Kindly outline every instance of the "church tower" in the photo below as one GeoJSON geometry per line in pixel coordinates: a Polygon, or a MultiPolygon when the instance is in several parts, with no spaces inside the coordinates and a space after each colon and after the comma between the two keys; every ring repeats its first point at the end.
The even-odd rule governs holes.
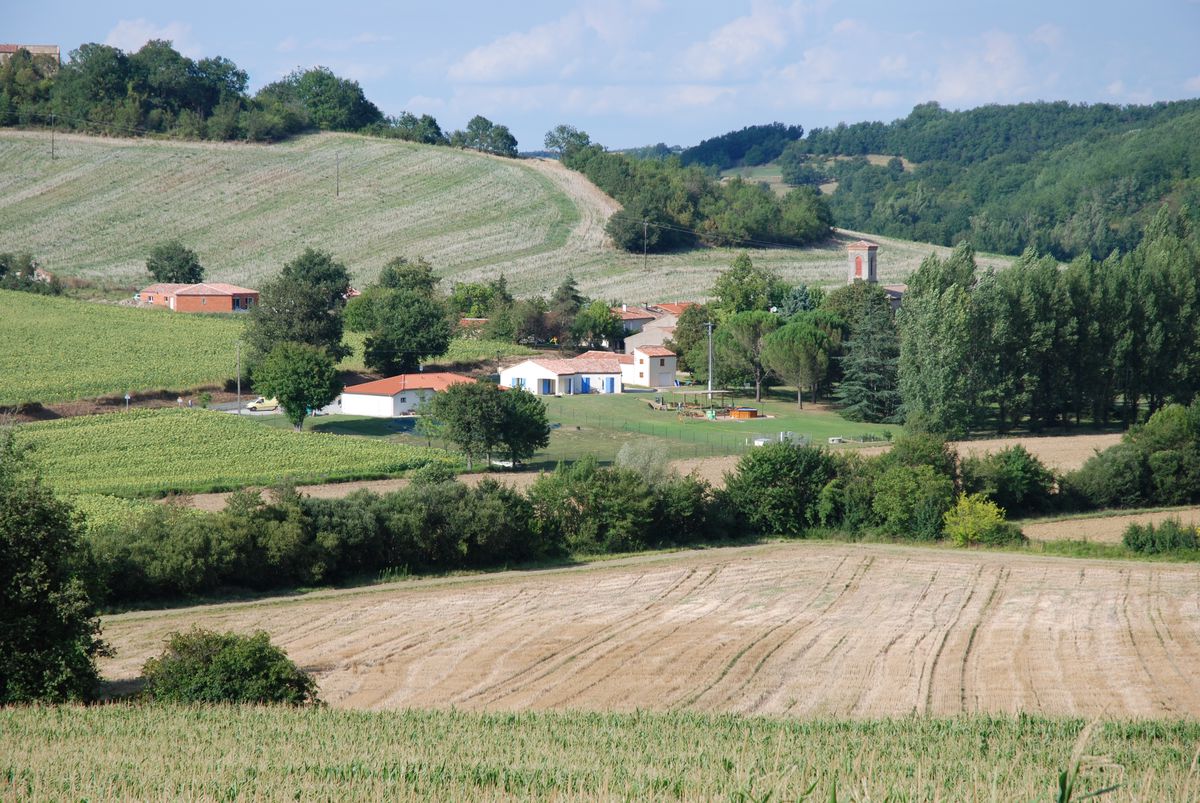
{"type": "Polygon", "coordinates": [[[878,283],[877,258],[878,244],[863,240],[848,245],[848,283],[852,284],[856,281],[865,281],[872,284],[878,283]]]}

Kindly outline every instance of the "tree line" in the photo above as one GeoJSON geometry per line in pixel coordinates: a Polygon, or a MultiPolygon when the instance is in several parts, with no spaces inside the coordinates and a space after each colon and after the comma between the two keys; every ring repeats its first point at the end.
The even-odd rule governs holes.
{"type": "Polygon", "coordinates": [[[776,122],[769,124],[748,126],[741,129],[703,140],[697,145],[684,149],[680,154],[680,161],[684,166],[697,165],[707,166],[719,171],[735,167],[753,166],[765,164],[778,158],[789,144],[801,139],[805,133],[803,127],[776,122]]]}
{"type": "Polygon", "coordinates": [[[562,164],[587,176],[591,181],[622,204],[623,209],[610,217],[606,230],[619,247],[628,251],[666,252],[702,244],[738,244],[756,240],[765,245],[807,245],[829,236],[832,218],[825,202],[813,188],[797,188],[780,199],[764,186],[737,178],[722,183],[698,165],[685,166],[679,157],[671,156],[661,160],[644,160],[605,150],[585,133],[570,126],[561,125],[546,134],[545,147],[561,154],[562,164]]]}
{"type": "Polygon", "coordinates": [[[1161,201],[1168,196],[1200,210],[1200,145],[1193,133],[1200,124],[1200,101],[1191,100],[1139,106],[1102,104],[1028,103],[951,112],[932,102],[915,107],[907,117],[890,123],[868,122],[814,129],[803,139],[789,144],[779,159],[785,181],[799,185],[838,181],[828,203],[839,226],[913,240],[952,245],[964,240],[980,250],[1019,255],[1029,247],[1065,260],[1084,254],[1102,260],[1114,250],[1132,251],[1161,201]],[[904,158],[916,164],[907,170],[898,158],[880,166],[867,161],[868,153],[904,158]]]}
{"type": "Polygon", "coordinates": [[[20,49],[0,68],[0,126],[54,126],[71,130],[128,136],[157,134],[190,139],[276,141],[304,131],[321,130],[360,132],[410,141],[475,149],[506,156],[517,156],[517,142],[508,128],[476,115],[464,129],[445,134],[435,118],[407,113],[388,118],[367,98],[357,82],[337,76],[326,67],[299,69],[249,95],[249,75],[232,61],[220,56],[192,59],[179,53],[169,41],[152,40],[133,53],[107,45],[88,42],[70,53],[66,63],[20,49]]]}

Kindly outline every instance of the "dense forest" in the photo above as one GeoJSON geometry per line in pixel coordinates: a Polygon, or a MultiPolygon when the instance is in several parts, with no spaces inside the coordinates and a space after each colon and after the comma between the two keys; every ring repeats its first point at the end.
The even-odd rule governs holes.
{"type": "Polygon", "coordinates": [[[43,126],[117,136],[164,135],[189,139],[274,141],[309,130],[353,131],[425,143],[471,148],[507,156],[517,156],[517,142],[507,128],[476,115],[463,130],[445,134],[434,117],[405,113],[388,118],[364,94],[357,82],[339,77],[325,67],[298,70],[250,95],[247,91],[249,76],[229,59],[219,56],[194,60],[179,53],[168,41],[152,40],[132,54],[107,45],[88,43],[72,51],[66,64],[19,49],[0,69],[0,126],[43,126]]]}
{"type": "Polygon", "coordinates": [[[1028,103],[951,112],[932,102],[916,107],[908,117],[891,123],[869,122],[811,130],[805,138],[789,144],[779,160],[786,182],[801,185],[837,180],[830,204],[837,226],[903,238],[952,245],[965,241],[980,250],[1020,255],[1028,247],[1064,260],[1085,254],[1102,260],[1115,249],[1131,251],[1162,201],[1190,205],[1196,215],[1200,202],[1200,101],[1182,101],[1141,106],[1119,106],[1106,104],[1028,103]],[[864,157],[869,154],[903,157],[884,164],[873,164],[864,157]]]}
{"type": "Polygon", "coordinates": [[[683,150],[680,156],[682,165],[703,165],[722,170],[734,167],[762,165],[777,159],[788,145],[801,139],[804,133],[802,126],[789,126],[779,122],[750,126],[705,140],[695,146],[683,150]]]}
{"type": "Polygon", "coordinates": [[[685,166],[678,155],[660,159],[640,159],[607,150],[591,142],[586,133],[561,125],[547,135],[547,146],[561,153],[563,164],[586,175],[593,183],[620,202],[624,208],[610,218],[607,229],[617,245],[625,250],[662,252],[706,244],[804,245],[824,239],[830,234],[831,218],[826,203],[813,188],[798,188],[780,199],[763,185],[736,179],[724,183],[715,179],[699,165],[685,166]]]}

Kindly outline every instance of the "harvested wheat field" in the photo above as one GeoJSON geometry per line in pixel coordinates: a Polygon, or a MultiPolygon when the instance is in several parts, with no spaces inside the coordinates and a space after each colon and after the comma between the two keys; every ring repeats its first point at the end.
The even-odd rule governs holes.
{"type": "Polygon", "coordinates": [[[1071,540],[1113,544],[1121,543],[1125,531],[1130,524],[1158,524],[1167,519],[1179,519],[1183,524],[1200,525],[1200,508],[1185,508],[1171,510],[1048,521],[1021,523],[1022,530],[1029,539],[1042,541],[1071,540]]]}
{"type": "Polygon", "coordinates": [[[575,709],[612,711],[683,710],[863,718],[914,713],[940,715],[975,712],[1124,717],[1200,716],[1200,597],[1196,593],[1200,568],[878,545],[791,543],[638,557],[564,569],[425,581],[259,602],[107,617],[104,634],[118,652],[101,666],[106,678],[133,679],[145,659],[159,651],[166,632],[195,626],[246,631],[264,629],[301,664],[315,673],[324,699],[339,708],[452,707],[471,710],[575,709]]]}

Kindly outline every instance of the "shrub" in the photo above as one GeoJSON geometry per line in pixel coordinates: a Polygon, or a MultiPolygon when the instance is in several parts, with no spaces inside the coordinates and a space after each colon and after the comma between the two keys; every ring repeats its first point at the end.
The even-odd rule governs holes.
{"type": "Polygon", "coordinates": [[[944,514],[944,534],[958,546],[972,546],[977,544],[994,545],[1024,542],[1025,538],[1020,529],[1005,520],[1004,512],[999,505],[981,493],[959,494],[954,507],[944,514]]]}
{"type": "Polygon", "coordinates": [[[928,465],[911,466],[895,465],[883,472],[876,484],[873,508],[887,535],[932,540],[940,537],[945,514],[953,502],[954,488],[951,480],[928,465]]]}
{"type": "Polygon", "coordinates": [[[1065,481],[1073,494],[1077,494],[1092,508],[1120,507],[1135,507],[1143,505],[1147,499],[1151,483],[1150,470],[1145,455],[1130,443],[1120,443],[1088,459],[1082,467],[1068,476],[1065,481]]]}
{"type": "Polygon", "coordinates": [[[1198,528],[1185,526],[1177,518],[1170,518],[1160,522],[1157,526],[1152,523],[1142,525],[1135,523],[1129,525],[1123,536],[1123,544],[1131,550],[1143,554],[1159,554],[1182,550],[1195,550],[1198,546],[1198,528]]]}
{"type": "Polygon", "coordinates": [[[261,631],[249,636],[232,633],[220,633],[196,628],[187,633],[172,632],[167,638],[167,648],[161,656],[148,660],[143,667],[146,697],[157,702],[178,703],[233,703],[307,705],[319,703],[316,684],[312,677],[289,659],[283,650],[272,645],[267,634],[261,631]]]}
{"type": "Polygon", "coordinates": [[[710,484],[704,480],[690,476],[676,476],[660,481],[654,486],[654,532],[660,541],[672,543],[687,543],[705,540],[728,532],[721,512],[725,506],[716,497],[710,484]]]}
{"type": "Polygon", "coordinates": [[[643,549],[653,536],[654,498],[650,488],[635,471],[618,468],[600,468],[592,457],[568,465],[560,465],[554,473],[542,476],[528,491],[543,538],[557,540],[568,550],[584,553],[600,553],[643,549]]]}
{"type": "Polygon", "coordinates": [[[834,478],[836,463],[827,451],[811,446],[798,447],[785,443],[776,443],[755,449],[742,457],[734,473],[726,476],[726,494],[735,512],[759,532],[796,535],[820,522],[819,500],[822,489],[834,478]]]}
{"type": "Polygon", "coordinates": [[[958,472],[958,457],[956,452],[944,438],[939,435],[921,432],[907,432],[894,440],[890,449],[880,458],[882,467],[888,468],[898,465],[911,467],[928,466],[940,474],[952,479],[956,477],[958,472]]]}
{"type": "Polygon", "coordinates": [[[1052,506],[1056,479],[1053,473],[1021,445],[1017,445],[983,457],[968,457],[963,460],[961,466],[963,490],[969,493],[982,493],[994,501],[1010,516],[1019,517],[1048,510],[1052,506]]]}

